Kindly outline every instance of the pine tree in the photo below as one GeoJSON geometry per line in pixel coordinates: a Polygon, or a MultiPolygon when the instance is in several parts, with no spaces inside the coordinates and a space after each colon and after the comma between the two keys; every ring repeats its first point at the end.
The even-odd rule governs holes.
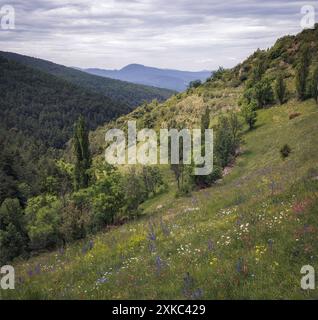
{"type": "Polygon", "coordinates": [[[88,187],[89,183],[89,175],[88,171],[91,165],[91,157],[89,147],[88,131],[86,127],[84,118],[81,115],[80,117],[75,125],[74,136],[74,150],[76,158],[74,177],[75,179],[75,190],[79,190],[79,189],[88,187]]]}
{"type": "Polygon", "coordinates": [[[318,104],[318,66],[316,66],[316,68],[314,70],[311,82],[311,94],[312,96],[318,104]]]}
{"type": "Polygon", "coordinates": [[[276,80],[274,88],[275,94],[276,97],[279,103],[282,104],[285,102],[286,86],[282,75],[280,74],[279,74],[276,80]]]}
{"type": "Polygon", "coordinates": [[[308,48],[307,46],[302,49],[301,54],[300,61],[296,68],[296,88],[299,101],[300,100],[305,100],[306,96],[307,80],[309,72],[310,59],[310,55],[309,46],[308,48]]]}

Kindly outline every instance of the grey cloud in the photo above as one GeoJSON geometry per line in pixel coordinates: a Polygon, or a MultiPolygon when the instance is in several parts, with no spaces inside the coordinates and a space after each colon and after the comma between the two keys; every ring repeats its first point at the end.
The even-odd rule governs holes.
{"type": "MultiPolygon", "coordinates": [[[[272,44],[278,37],[300,31],[300,8],[306,4],[317,5],[317,1],[273,0],[237,1],[195,0],[116,0],[92,1],[76,0],[72,1],[60,0],[14,0],[9,2],[16,8],[16,30],[8,32],[0,31],[0,45],[2,50],[13,51],[25,54],[34,55],[68,65],[103,67],[108,68],[117,68],[129,63],[135,62],[162,67],[173,67],[185,69],[213,69],[220,65],[232,66],[259,47],[265,48],[272,44]]],[[[0,0],[0,6],[5,3],[0,0]]]]}

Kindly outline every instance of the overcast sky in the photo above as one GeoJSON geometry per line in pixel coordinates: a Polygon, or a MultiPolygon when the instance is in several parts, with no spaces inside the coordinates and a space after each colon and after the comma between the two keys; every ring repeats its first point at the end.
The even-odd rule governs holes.
{"type": "Polygon", "coordinates": [[[76,0],[72,1],[60,0],[0,0],[0,7],[5,4],[13,5],[16,13],[15,30],[0,30],[0,49],[38,57],[69,66],[109,68],[120,68],[131,63],[138,63],[157,67],[190,70],[213,70],[219,66],[232,67],[258,48],[266,48],[274,44],[277,38],[287,34],[294,34],[300,31],[301,7],[307,4],[315,5],[316,15],[318,21],[318,1],[268,0],[247,1],[243,0],[133,0],[76,0]]]}

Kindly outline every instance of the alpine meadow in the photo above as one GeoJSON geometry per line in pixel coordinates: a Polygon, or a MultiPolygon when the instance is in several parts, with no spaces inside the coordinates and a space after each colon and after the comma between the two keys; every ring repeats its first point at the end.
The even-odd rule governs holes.
{"type": "MultiPolygon", "coordinates": [[[[160,20],[135,22],[126,40],[125,18],[116,22],[112,33],[100,22],[89,28],[83,21],[77,25],[75,18],[67,24],[59,20],[55,23],[65,31],[28,33],[28,18],[21,25],[21,38],[9,39],[8,32],[19,32],[19,8],[17,4],[15,30],[0,30],[0,266],[12,266],[14,270],[14,289],[0,289],[0,299],[5,300],[262,300],[302,300],[318,298],[313,272],[318,271],[318,24],[291,34],[279,23],[279,34],[266,50],[249,47],[249,54],[238,53],[248,37],[230,47],[233,65],[227,66],[221,54],[215,53],[212,65],[197,58],[200,53],[206,62],[206,46],[228,45],[224,29],[211,43],[200,45],[209,37],[200,33],[204,19],[196,30],[194,44],[198,49],[186,51],[186,33],[168,42],[166,26],[161,26],[162,34],[155,31],[150,40],[142,40],[150,29],[143,29],[141,37],[139,28],[159,28],[160,20]],[[106,133],[110,130],[129,138],[128,123],[135,123],[136,137],[141,131],[153,133],[155,145],[163,129],[202,133],[199,148],[205,162],[197,163],[195,153],[186,160],[185,135],[169,140],[166,163],[149,164],[140,161],[111,164],[105,160],[105,152],[111,145],[106,133]],[[143,78],[143,74],[117,72],[116,58],[120,65],[151,60],[156,69],[143,78]],[[203,175],[195,174],[207,164],[208,142],[213,146],[213,170],[203,175]],[[71,51],[67,44],[78,32],[83,33],[82,42],[71,51]],[[180,59],[173,60],[164,48],[168,44],[172,51],[181,49],[180,59]],[[29,36],[31,44],[40,42],[31,55],[32,45],[23,47],[29,36]],[[95,43],[98,32],[102,32],[105,43],[95,43]],[[110,78],[111,73],[133,80],[126,81],[110,78]],[[202,71],[181,72],[183,60],[187,69],[202,71]],[[116,55],[113,47],[120,47],[122,54],[116,55]],[[160,83],[160,88],[144,84],[149,83],[160,83]],[[205,133],[213,129],[213,140],[205,133]],[[202,77],[208,73],[206,80],[195,78],[198,74],[202,77]],[[92,54],[97,60],[84,60],[92,54]]],[[[174,19],[179,31],[187,30],[182,21],[187,17],[183,14],[174,19]]],[[[134,141],[137,154],[145,149],[147,139],[134,141]]],[[[222,6],[215,6],[215,14],[236,19],[231,13],[218,13],[222,6]]],[[[194,15],[201,14],[200,3],[192,3],[194,15]]],[[[261,32],[257,44],[264,42],[263,49],[269,44],[261,32]]],[[[36,16],[40,26],[51,16],[36,16]]],[[[125,138],[121,145],[125,153],[131,143],[125,138]]],[[[235,4],[237,15],[244,15],[245,5],[239,11],[235,4]]],[[[252,9],[246,16],[249,21],[254,19],[252,9]]],[[[51,10],[56,10],[57,1],[51,1],[51,10]]],[[[233,26],[228,27],[231,33],[240,34],[233,26]]],[[[141,19],[136,11],[129,19],[141,19]]],[[[215,1],[201,1],[205,4],[215,5],[215,1]]],[[[98,20],[98,12],[93,10],[91,14],[98,20]]],[[[147,8],[146,1],[142,5],[140,13],[147,8]]],[[[248,5],[259,1],[241,1],[248,5]]],[[[77,11],[75,6],[66,16],[77,11]]],[[[159,145],[154,154],[160,156],[159,145]]]]}

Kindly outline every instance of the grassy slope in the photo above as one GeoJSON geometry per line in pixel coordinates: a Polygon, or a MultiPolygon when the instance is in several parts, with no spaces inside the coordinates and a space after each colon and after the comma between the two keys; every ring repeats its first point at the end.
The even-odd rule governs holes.
{"type": "Polygon", "coordinates": [[[203,299],[244,298],[318,298],[317,291],[305,292],[300,289],[301,267],[309,263],[317,268],[318,248],[317,236],[318,208],[318,180],[313,178],[318,176],[317,158],[318,154],[318,108],[311,100],[301,103],[291,100],[287,105],[259,111],[258,129],[244,135],[244,152],[237,160],[235,167],[223,180],[212,188],[193,193],[192,197],[175,199],[172,192],[166,193],[144,204],[145,215],[138,220],[110,230],[93,238],[94,248],[86,253],[82,253],[82,248],[89,240],[70,245],[65,252],[54,252],[35,257],[26,262],[18,260],[15,264],[18,282],[14,291],[3,292],[3,298],[45,298],[62,299],[67,298],[96,299],[161,299],[193,298],[202,295],[203,299]],[[279,148],[287,142],[294,150],[286,161],[280,159],[279,148]],[[287,119],[289,114],[297,111],[303,115],[291,120],[287,119]],[[150,240],[149,234],[152,227],[156,240],[150,240]],[[149,249],[150,242],[154,245],[152,254],[149,249]],[[184,280],[187,272],[192,280],[184,280]]]}

